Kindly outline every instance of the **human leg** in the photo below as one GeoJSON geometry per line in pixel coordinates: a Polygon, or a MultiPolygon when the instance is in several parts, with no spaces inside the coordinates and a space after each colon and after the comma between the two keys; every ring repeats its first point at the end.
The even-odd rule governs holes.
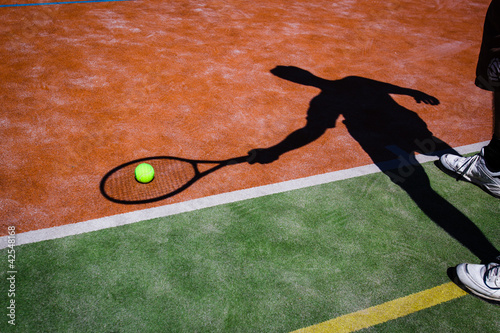
{"type": "MultiPolygon", "coordinates": [[[[500,197],[500,90],[493,90],[493,133],[492,138],[488,145],[484,147],[480,153],[474,156],[466,158],[452,154],[446,154],[440,157],[441,165],[447,170],[455,174],[460,178],[467,180],[479,186],[492,195],[496,197],[500,197]]],[[[489,70],[489,82],[500,82],[500,69],[495,69],[489,70]]]]}
{"type": "Polygon", "coordinates": [[[484,149],[485,157],[485,161],[487,166],[490,171],[495,172],[500,172],[500,92],[496,90],[493,94],[493,135],[492,139],[488,145],[484,149]]]}

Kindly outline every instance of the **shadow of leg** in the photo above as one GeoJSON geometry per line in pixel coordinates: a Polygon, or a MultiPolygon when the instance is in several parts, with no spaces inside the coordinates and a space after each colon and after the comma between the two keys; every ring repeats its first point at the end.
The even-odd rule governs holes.
{"type": "Polygon", "coordinates": [[[431,188],[429,179],[421,165],[412,165],[392,170],[384,171],[384,173],[390,177],[392,181],[401,187],[427,216],[450,235],[471,251],[475,255],[484,263],[493,261],[500,253],[491,243],[474,223],[470,219],[431,188]]]}

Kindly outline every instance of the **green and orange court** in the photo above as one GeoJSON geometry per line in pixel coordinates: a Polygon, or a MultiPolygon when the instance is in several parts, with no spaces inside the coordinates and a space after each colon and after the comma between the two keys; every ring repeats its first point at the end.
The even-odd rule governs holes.
{"type": "Polygon", "coordinates": [[[500,328],[499,306],[469,295],[453,282],[453,267],[462,262],[478,263],[483,252],[500,245],[499,224],[500,202],[469,183],[456,181],[433,165],[437,157],[418,154],[407,159],[398,154],[419,127],[462,154],[475,154],[491,137],[491,94],[474,87],[475,68],[488,1],[274,1],[35,1],[0,0],[0,131],[2,139],[0,185],[0,282],[0,332],[353,332],[497,332],[500,328]],[[131,160],[160,156],[219,161],[245,155],[251,150],[274,146],[312,121],[312,110],[319,107],[329,128],[310,143],[288,151],[270,164],[231,164],[202,178],[175,196],[146,204],[128,205],[108,201],[100,191],[100,182],[110,170],[131,160]],[[309,81],[286,79],[272,70],[279,66],[310,73],[309,81]],[[392,167],[402,166],[411,180],[402,184],[390,178],[392,167]],[[319,88],[318,81],[334,83],[335,89],[319,88]],[[358,113],[373,107],[373,114],[358,113]],[[438,103],[425,103],[424,95],[438,103]]]}

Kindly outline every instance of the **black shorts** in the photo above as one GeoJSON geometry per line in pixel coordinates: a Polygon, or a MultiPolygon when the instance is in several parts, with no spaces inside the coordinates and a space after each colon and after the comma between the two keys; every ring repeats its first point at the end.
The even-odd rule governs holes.
{"type": "Polygon", "coordinates": [[[500,89],[500,39],[500,0],[493,0],[488,9],[485,19],[482,42],[476,70],[476,77],[475,84],[480,88],[491,91],[499,91],[500,89]]]}

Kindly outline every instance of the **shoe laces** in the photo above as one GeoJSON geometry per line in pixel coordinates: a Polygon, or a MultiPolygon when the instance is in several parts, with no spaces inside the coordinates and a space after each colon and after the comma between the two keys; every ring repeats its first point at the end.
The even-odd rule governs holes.
{"type": "Polygon", "coordinates": [[[486,270],[483,277],[484,282],[489,288],[494,289],[499,289],[500,291],[500,264],[492,263],[491,263],[486,266],[486,270]]]}
{"type": "Polygon", "coordinates": [[[480,154],[477,154],[467,159],[457,170],[458,178],[457,176],[457,181],[461,179],[477,161],[479,161],[481,158],[480,154]]]}

